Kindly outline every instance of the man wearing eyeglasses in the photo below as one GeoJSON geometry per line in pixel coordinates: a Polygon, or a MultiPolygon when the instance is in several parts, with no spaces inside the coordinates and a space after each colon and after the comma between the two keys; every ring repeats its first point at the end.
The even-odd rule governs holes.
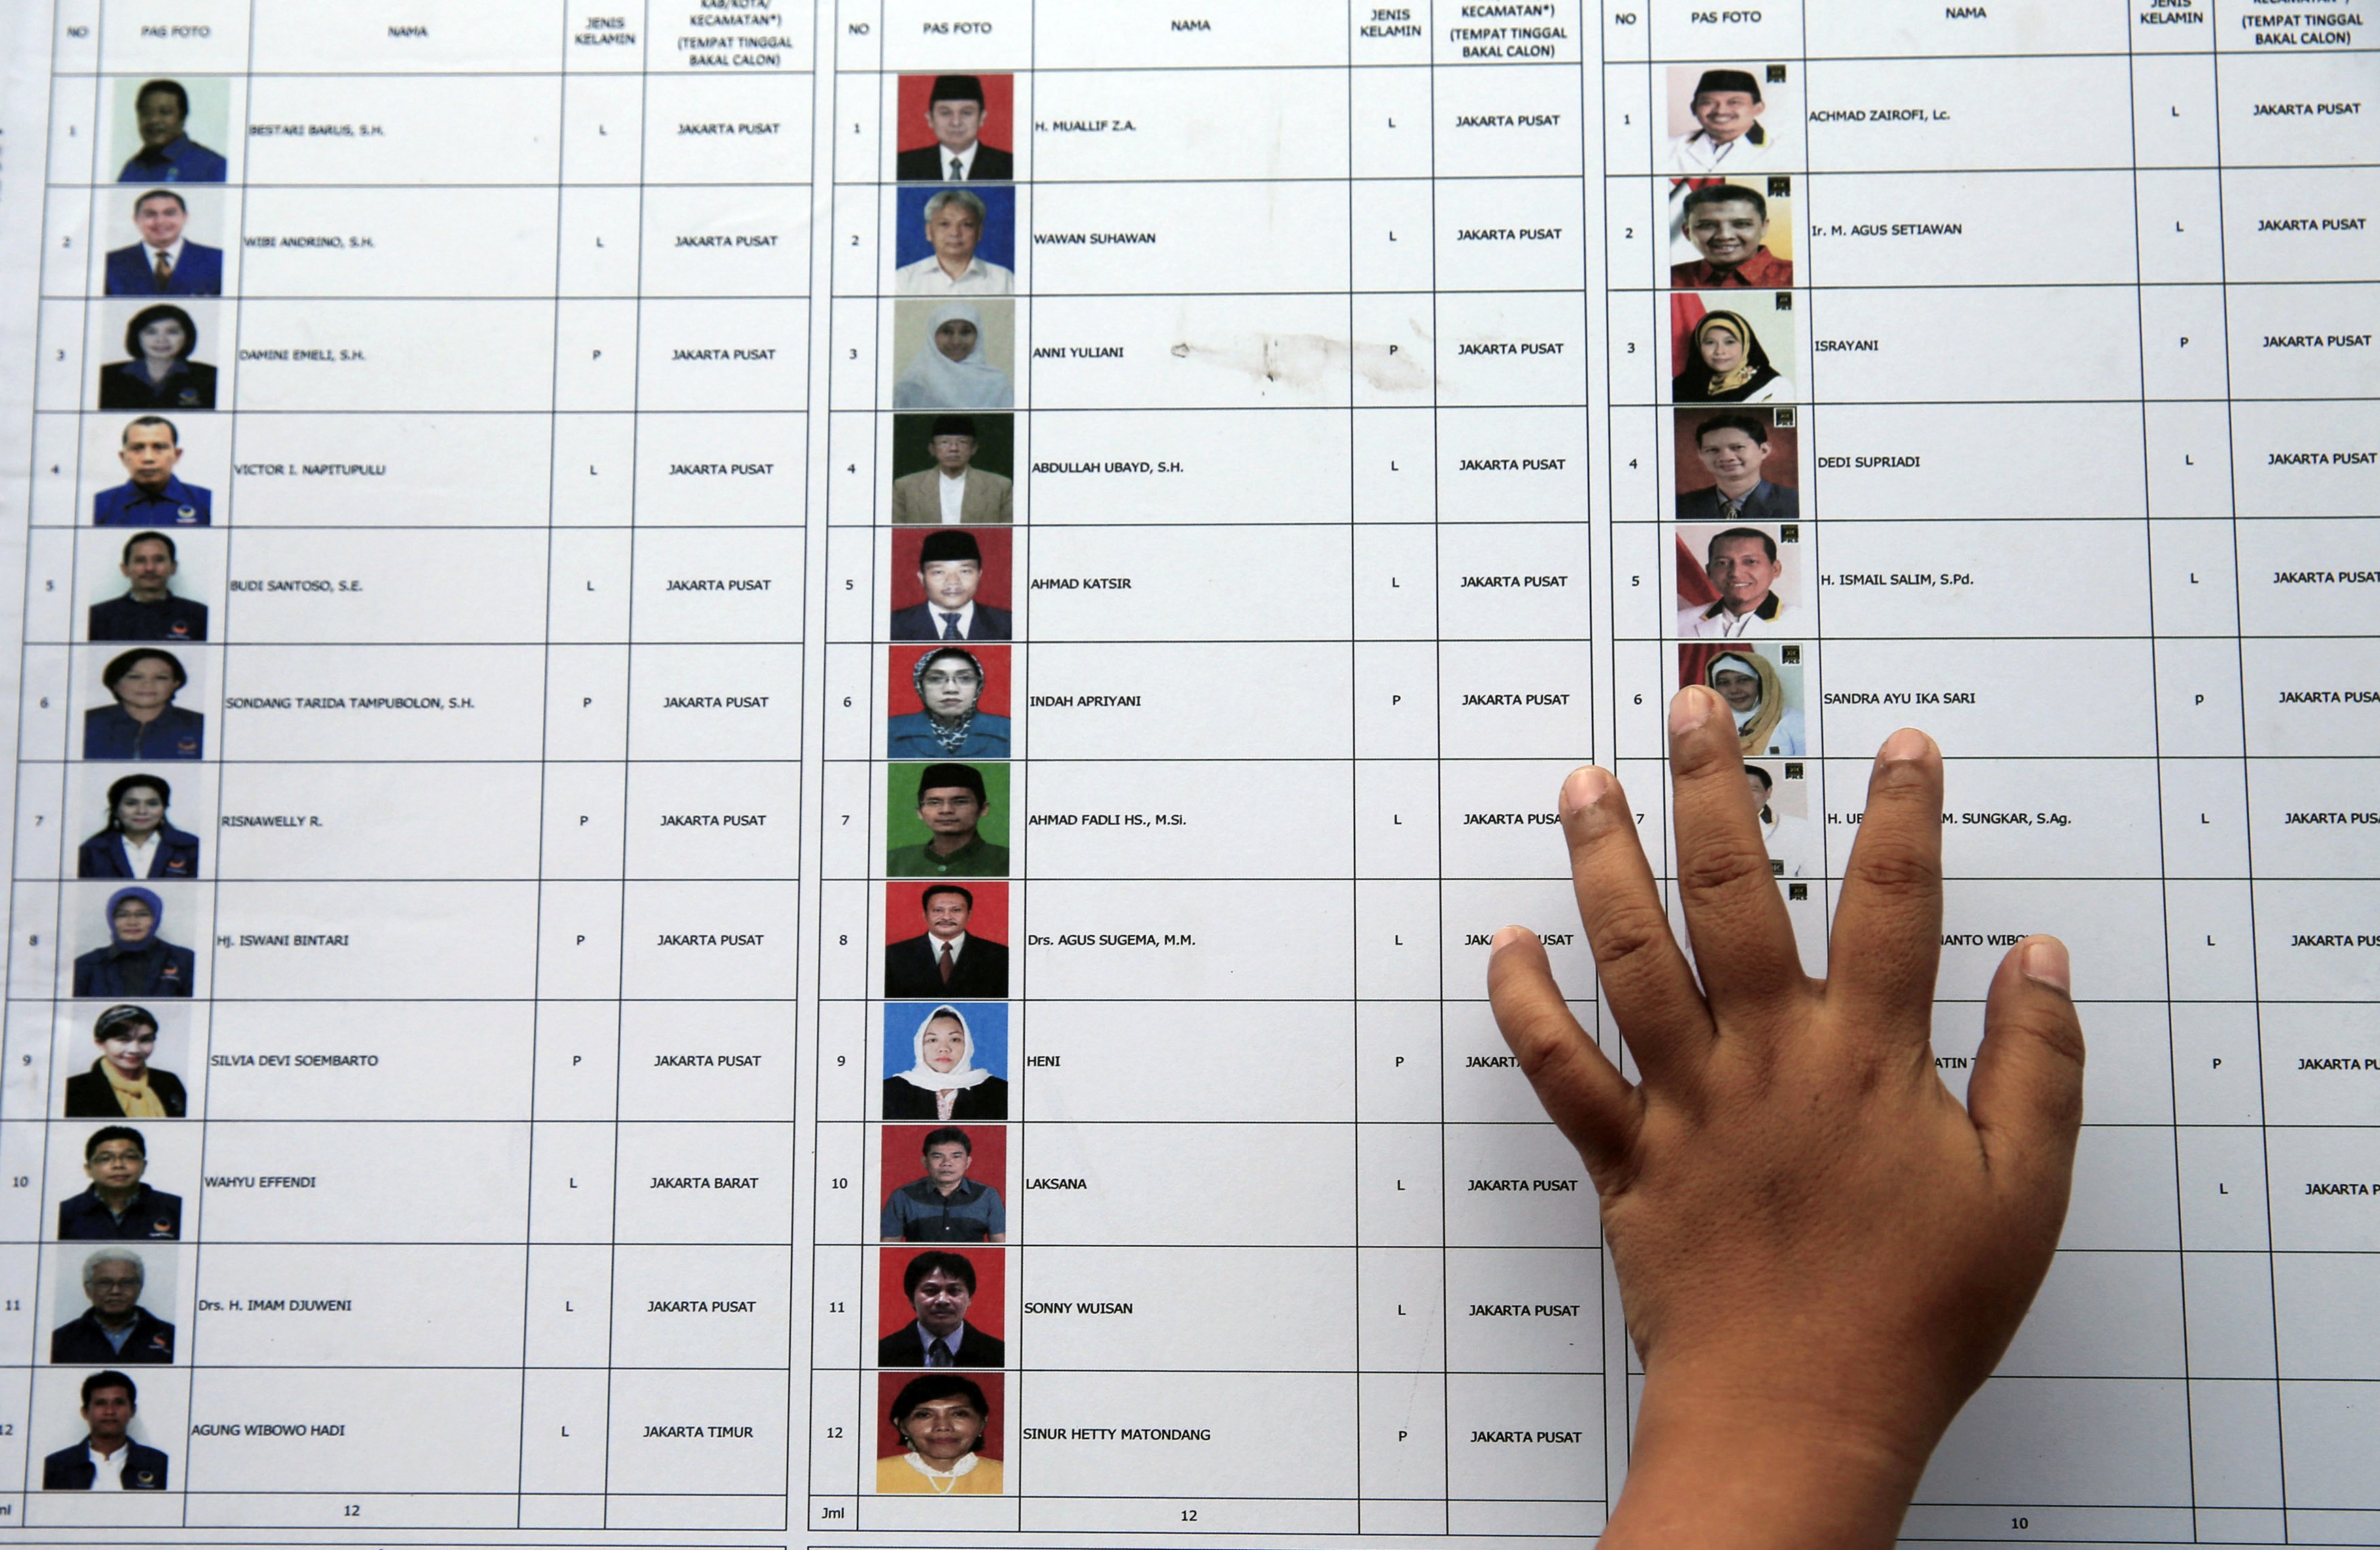
{"type": "Polygon", "coordinates": [[[149,1313],[139,1302],[145,1283],[145,1265],[136,1253],[122,1249],[106,1249],[94,1252],[84,1263],[81,1284],[91,1305],[82,1316],[53,1331],[50,1360],[54,1363],[112,1365],[129,1363],[166,1364],[174,1362],[175,1326],[149,1313]]]}

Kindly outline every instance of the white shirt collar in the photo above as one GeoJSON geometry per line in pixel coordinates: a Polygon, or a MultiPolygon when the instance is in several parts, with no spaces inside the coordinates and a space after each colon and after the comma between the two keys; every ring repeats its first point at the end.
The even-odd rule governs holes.
{"type": "MultiPolygon", "coordinates": [[[[928,602],[929,620],[935,638],[941,638],[946,616],[950,612],[929,599],[928,602]]],[[[971,599],[965,606],[956,612],[959,638],[967,638],[976,608],[971,599]]]]}
{"type": "Polygon", "coordinates": [[[928,1349],[939,1338],[946,1341],[955,1362],[955,1354],[963,1342],[967,1330],[966,1323],[963,1319],[955,1330],[947,1337],[937,1337],[918,1320],[914,1322],[913,1327],[917,1330],[921,1342],[921,1350],[928,1349]]]}
{"type": "MultiPolygon", "coordinates": [[[[927,938],[929,953],[939,964],[943,945],[942,939],[928,932],[927,938]]],[[[965,932],[951,939],[948,944],[953,951],[954,959],[963,956],[965,947],[969,939],[965,932]]]]}
{"type": "Polygon", "coordinates": [[[142,248],[150,267],[153,270],[157,257],[162,253],[166,256],[172,267],[176,270],[180,269],[187,238],[177,237],[170,246],[162,249],[150,246],[144,238],[142,248]]]}
{"type": "Polygon", "coordinates": [[[111,1454],[103,1454],[87,1444],[86,1450],[96,1471],[92,1485],[93,1490],[121,1490],[123,1471],[129,1456],[130,1447],[128,1440],[111,1454]]]}
{"type": "Polygon", "coordinates": [[[935,148],[938,160],[938,172],[947,178],[950,164],[954,160],[960,163],[963,180],[971,177],[973,162],[981,149],[981,142],[979,139],[964,152],[953,152],[937,141],[935,148]]]}

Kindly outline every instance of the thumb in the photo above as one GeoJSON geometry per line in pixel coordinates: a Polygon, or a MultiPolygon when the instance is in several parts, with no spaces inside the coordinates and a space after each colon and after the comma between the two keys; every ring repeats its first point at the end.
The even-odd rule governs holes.
{"type": "Polygon", "coordinates": [[[2084,1041],[2071,995],[2068,951],[2058,938],[2035,934],[2019,943],[2003,958],[1987,994],[1984,1038],[1969,1084],[1968,1109],[1983,1143],[1987,1164],[2010,1189],[2022,1192],[2044,1205],[2054,1198],[2062,1220],[2082,1110],[2084,1041]]]}

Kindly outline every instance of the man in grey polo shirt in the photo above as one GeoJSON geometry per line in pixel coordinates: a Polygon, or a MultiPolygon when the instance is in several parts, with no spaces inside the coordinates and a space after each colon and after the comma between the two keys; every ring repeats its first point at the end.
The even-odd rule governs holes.
{"type": "Polygon", "coordinates": [[[938,1242],[1005,1241],[1004,1207],[998,1193],[989,1186],[969,1181],[965,1176],[972,1162],[972,1142],[965,1131],[953,1125],[929,1131],[921,1145],[926,1176],[894,1190],[882,1209],[880,1233],[883,1241],[938,1242]]]}

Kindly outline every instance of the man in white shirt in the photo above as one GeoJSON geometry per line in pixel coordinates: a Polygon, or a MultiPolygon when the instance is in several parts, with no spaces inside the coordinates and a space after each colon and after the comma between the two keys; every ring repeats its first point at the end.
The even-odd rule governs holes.
{"type": "Polygon", "coordinates": [[[101,1370],[83,1379],[81,1414],[88,1429],[85,1439],[44,1457],[43,1490],[166,1490],[169,1460],[164,1452],[131,1440],[128,1430],[137,1412],[137,1389],[131,1377],[115,1370],[101,1370]]]}
{"type": "Polygon", "coordinates": [[[1718,600],[1706,607],[1680,609],[1677,617],[1677,634],[1683,638],[1730,638],[1798,636],[1806,633],[1799,609],[1785,603],[1773,588],[1782,571],[1774,538],[1758,528],[1738,527],[1723,530],[1710,540],[1705,572],[1719,594],[1718,600]]]}
{"type": "Polygon", "coordinates": [[[1771,801],[1774,781],[1767,769],[1758,764],[1745,764],[1748,792],[1771,864],[1772,875],[1780,878],[1803,878],[1808,864],[1802,820],[1778,813],[1771,801]]]}
{"type": "Polygon", "coordinates": [[[978,447],[977,420],[966,415],[941,415],[933,419],[929,445],[936,466],[897,478],[892,485],[892,521],[899,525],[1011,524],[1013,515],[1013,484],[1009,478],[971,466],[978,447]]]}
{"type": "Polygon", "coordinates": [[[1683,234],[1683,198],[1698,185],[1766,171],[1771,163],[1771,139],[1758,121],[1766,107],[1757,80],[1748,70],[1721,68],[1704,71],[1698,81],[1691,105],[1697,127],[1669,141],[1665,163],[1671,174],[1669,210],[1673,264],[1696,262],[1701,256],[1683,234]]]}
{"type": "Polygon", "coordinates": [[[964,295],[1010,296],[1015,292],[1014,272],[978,256],[977,251],[989,216],[985,201],[967,188],[953,187],[937,191],[924,205],[924,226],[933,252],[928,257],[895,270],[895,294],[905,297],[964,295]]]}

